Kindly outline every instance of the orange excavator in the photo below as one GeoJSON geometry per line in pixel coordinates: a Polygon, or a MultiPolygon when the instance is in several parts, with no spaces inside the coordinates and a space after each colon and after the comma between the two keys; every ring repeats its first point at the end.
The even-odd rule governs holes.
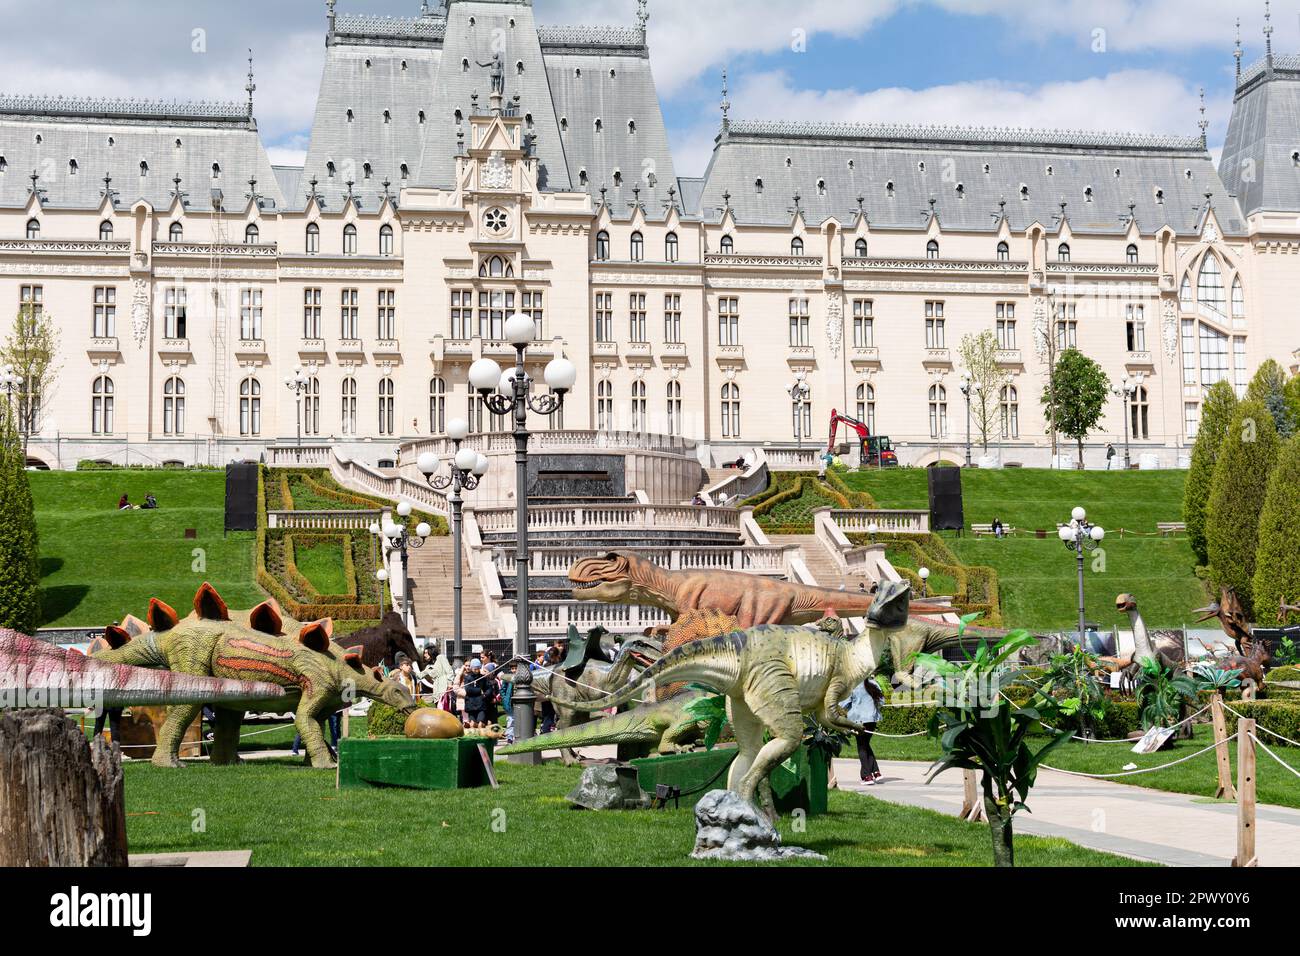
{"type": "Polygon", "coordinates": [[[861,453],[861,462],[864,467],[898,467],[898,460],[888,436],[871,435],[870,430],[865,423],[841,414],[833,409],[830,416],[829,435],[826,452],[834,454],[839,425],[844,424],[848,430],[856,433],[861,453]]]}

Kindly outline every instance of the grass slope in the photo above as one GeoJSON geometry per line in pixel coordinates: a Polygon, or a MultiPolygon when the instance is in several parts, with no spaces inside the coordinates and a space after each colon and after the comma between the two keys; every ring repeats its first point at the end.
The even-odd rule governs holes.
{"type": "Polygon", "coordinates": [[[295,550],[295,562],[299,571],[316,589],[319,594],[330,595],[349,593],[350,582],[344,572],[343,538],[317,541],[309,545],[296,545],[295,550]]]}
{"type": "MultiPolygon", "coordinates": [[[[989,565],[997,570],[1005,620],[1012,625],[1046,629],[1077,626],[1077,581],[1075,564],[1055,535],[1056,523],[1068,520],[1073,506],[1081,506],[1107,530],[1104,565],[1088,558],[1085,586],[1089,618],[1104,626],[1127,626],[1127,617],[1114,613],[1113,598],[1120,592],[1135,593],[1148,626],[1173,627],[1192,623],[1191,609],[1204,604],[1204,588],[1194,574],[1195,561],[1186,539],[1119,535],[1121,529],[1153,535],[1158,521],[1179,521],[1185,471],[1067,472],[1031,469],[973,470],[962,470],[965,524],[992,522],[995,517],[1021,530],[1046,529],[1049,537],[1019,536],[1001,540],[943,533],[948,544],[966,565],[989,565]]],[[[871,493],[883,508],[927,508],[927,482],[925,469],[850,472],[844,476],[851,487],[871,493]]]]}
{"type": "Polygon", "coordinates": [[[143,616],[150,598],[156,596],[186,614],[196,589],[204,580],[210,581],[232,608],[248,608],[263,599],[253,576],[253,534],[249,531],[224,535],[224,475],[221,471],[181,472],[123,470],[99,472],[30,472],[41,550],[43,623],[48,626],[102,626],[130,613],[143,616]],[[158,498],[160,510],[118,512],[115,505],[123,492],[138,504],[150,491],[158,498]],[[185,539],[184,532],[195,528],[197,538],[185,539]],[[195,549],[201,549],[203,564],[196,565],[195,549]]]}
{"type": "MultiPolygon", "coordinates": [[[[257,866],[428,866],[431,860],[449,866],[676,866],[697,864],[688,857],[695,832],[691,809],[595,813],[573,809],[563,797],[577,783],[581,770],[550,764],[538,768],[498,762],[499,790],[419,791],[396,789],[336,790],[334,772],[312,770],[293,760],[269,758],[226,768],[196,764],[175,772],[136,762],[127,764],[125,789],[129,845],[133,854],[250,848],[257,866]],[[194,808],[204,809],[205,832],[193,833],[194,808]]],[[[832,791],[829,815],[808,819],[805,833],[790,833],[788,819],[781,824],[785,842],[825,852],[833,866],[990,866],[990,836],[984,824],[973,825],[927,810],[895,806],[856,794],[832,791]]],[[[1132,861],[1083,849],[1063,840],[1017,836],[1017,863],[1022,866],[1130,866],[1132,861]]]]}

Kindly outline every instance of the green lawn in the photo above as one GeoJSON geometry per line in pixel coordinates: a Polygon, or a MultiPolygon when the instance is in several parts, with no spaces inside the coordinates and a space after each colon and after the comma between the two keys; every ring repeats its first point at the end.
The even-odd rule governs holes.
{"type": "MultiPolygon", "coordinates": [[[[1195,560],[1186,539],[1153,537],[1157,521],[1180,521],[1184,471],[1068,472],[1032,469],[974,470],[962,470],[965,524],[990,522],[996,517],[1020,530],[1046,529],[1046,540],[1025,534],[1002,540],[943,532],[945,541],[965,564],[991,566],[997,570],[1005,619],[1009,624],[1044,629],[1077,626],[1077,580],[1075,563],[1055,535],[1056,523],[1069,520],[1071,510],[1078,504],[1107,531],[1102,562],[1089,555],[1085,585],[1090,620],[1127,627],[1127,617],[1114,612],[1114,597],[1123,591],[1135,594],[1148,626],[1173,627],[1194,622],[1190,611],[1205,603],[1205,590],[1194,574],[1195,560]]],[[[925,469],[849,472],[845,479],[854,489],[868,491],[883,508],[927,508],[927,490],[925,469]]]]}
{"type": "MultiPolygon", "coordinates": [[[[165,770],[137,762],[127,763],[125,788],[129,844],[133,854],[251,848],[254,866],[470,866],[687,866],[695,828],[691,809],[594,813],[573,809],[563,797],[577,782],[581,770],[553,764],[530,767],[497,762],[500,790],[418,791],[398,789],[336,790],[334,771],[315,771],[289,759],[269,758],[227,768],[195,764],[180,770],[165,770]],[[193,832],[197,810],[201,810],[205,832],[193,832]]],[[[832,791],[829,814],[808,819],[806,833],[790,833],[788,818],[781,826],[785,841],[825,852],[833,866],[986,866],[992,864],[988,827],[925,810],[892,805],[857,794],[832,791]]],[[[1017,836],[1017,864],[1024,866],[1133,866],[1134,861],[1086,850],[1063,840],[1017,836]]]]}
{"type": "Polygon", "coordinates": [[[344,572],[343,537],[319,540],[309,545],[295,544],[294,559],[300,573],[309,581],[319,594],[326,595],[348,594],[352,583],[344,572]]]}
{"type": "MultiPolygon", "coordinates": [[[[1068,742],[1051,754],[1046,763],[1061,769],[1095,774],[1118,773],[1131,762],[1139,768],[1159,766],[1195,752],[1213,743],[1213,731],[1209,726],[1196,726],[1194,740],[1177,742],[1173,749],[1145,755],[1134,754],[1126,744],[1068,742]]],[[[1159,771],[1120,778],[1115,782],[1165,791],[1212,797],[1217,788],[1216,753],[1210,751],[1184,763],[1159,771]]],[[[1300,781],[1261,750],[1258,754],[1257,799],[1261,803],[1300,808],[1300,781]]],[[[938,742],[928,737],[898,738],[875,737],[872,746],[879,758],[933,762],[940,753],[938,742]]],[[[1271,739],[1261,734],[1271,748],[1290,764],[1300,768],[1300,751],[1291,747],[1277,747],[1271,739]]],[[[1233,779],[1235,784],[1235,743],[1229,749],[1233,762],[1233,779]]],[[[848,747],[841,755],[856,757],[856,750],[848,747]]]]}
{"type": "Polygon", "coordinates": [[[224,473],[219,471],[119,471],[95,472],[29,472],[35,502],[41,554],[43,623],[48,626],[103,626],[129,613],[144,615],[150,596],[160,598],[186,614],[198,585],[209,580],[232,608],[249,608],[264,598],[254,583],[252,531],[224,535],[224,473]],[[153,492],[161,506],[157,511],[116,511],[117,500],[125,492],[136,504],[153,492]],[[196,538],[186,539],[185,529],[195,529],[196,538]]]}

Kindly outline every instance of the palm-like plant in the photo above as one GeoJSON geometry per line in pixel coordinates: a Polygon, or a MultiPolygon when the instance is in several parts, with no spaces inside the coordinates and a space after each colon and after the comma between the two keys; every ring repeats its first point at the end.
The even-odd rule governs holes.
{"type": "Polygon", "coordinates": [[[1241,669],[1227,670],[1208,663],[1203,663],[1196,666],[1193,671],[1197,691],[1209,691],[1221,695],[1226,691],[1239,688],[1241,684],[1241,669]]]}
{"type": "MultiPolygon", "coordinates": [[[[1029,706],[1019,707],[1004,698],[1000,689],[1016,681],[1023,671],[1009,667],[1009,662],[1020,649],[1037,641],[1030,633],[1017,629],[991,647],[985,641],[963,662],[949,662],[936,655],[922,654],[917,657],[942,687],[941,705],[930,721],[929,734],[939,740],[944,754],[928,771],[927,783],[949,768],[980,771],[985,813],[990,828],[995,866],[1014,866],[1013,815],[1028,808],[1026,802],[1042,760],[1069,737],[1069,731],[1059,731],[1035,752],[1029,745],[1028,736],[1044,719],[1053,720],[1059,708],[1051,697],[1038,693],[1029,706]]],[[[963,618],[963,627],[974,614],[963,618]]]]}
{"type": "Polygon", "coordinates": [[[1148,657],[1141,660],[1141,671],[1134,689],[1139,708],[1141,721],[1144,729],[1148,730],[1155,726],[1166,727],[1178,719],[1180,706],[1185,701],[1195,700],[1198,685],[1193,678],[1185,674],[1177,674],[1156,659],[1148,657]]]}
{"type": "Polygon", "coordinates": [[[1105,717],[1107,700],[1101,686],[1094,675],[1099,667],[1098,658],[1083,647],[1075,646],[1069,651],[1052,657],[1041,688],[1043,695],[1056,698],[1061,715],[1075,720],[1081,735],[1090,736],[1105,717]]]}

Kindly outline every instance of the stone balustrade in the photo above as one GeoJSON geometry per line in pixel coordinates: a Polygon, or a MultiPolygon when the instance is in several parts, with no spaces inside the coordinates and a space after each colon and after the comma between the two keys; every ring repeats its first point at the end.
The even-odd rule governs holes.
{"type": "Polygon", "coordinates": [[[611,631],[626,633],[669,624],[669,615],[659,608],[644,606],[618,605],[589,602],[575,603],[557,603],[535,602],[529,604],[529,630],[531,634],[564,634],[572,624],[581,633],[599,626],[611,631]]]}
{"type": "Polygon", "coordinates": [[[379,522],[384,511],[377,509],[372,510],[331,510],[301,511],[267,510],[268,528],[326,530],[357,530],[368,529],[372,523],[379,522]]]}
{"type": "Polygon", "coordinates": [[[870,527],[874,524],[878,532],[904,533],[928,533],[930,529],[929,520],[929,512],[923,509],[834,509],[830,513],[835,523],[843,533],[869,533],[870,527]]]}
{"type": "Polygon", "coordinates": [[[823,452],[822,448],[810,444],[802,449],[794,448],[781,448],[765,447],[763,451],[769,468],[774,471],[790,471],[815,470],[818,466],[818,458],[823,452]]]}
{"type": "MultiPolygon", "coordinates": [[[[627,431],[557,429],[531,431],[529,439],[529,453],[636,450],[674,454],[694,457],[696,444],[693,440],[673,436],[627,431]]],[[[413,465],[424,452],[432,452],[445,460],[453,454],[453,441],[444,437],[407,442],[401,448],[400,465],[413,465]]],[[[489,432],[470,435],[463,445],[485,454],[514,452],[514,436],[509,432],[489,432]]]]}
{"type": "MultiPolygon", "coordinates": [[[[532,532],[545,531],[651,529],[739,531],[740,517],[736,509],[678,505],[613,504],[575,504],[529,506],[528,528],[532,532]]],[[[516,526],[515,508],[474,509],[474,515],[480,533],[513,532],[516,526]]]]}
{"type": "Polygon", "coordinates": [[[329,444],[318,443],[298,445],[268,445],[266,451],[267,464],[271,467],[306,468],[329,467],[333,458],[333,446],[329,444]]]}
{"type": "MultiPolygon", "coordinates": [[[[787,572],[791,558],[799,555],[800,549],[794,545],[768,546],[713,547],[705,546],[683,548],[671,547],[636,548],[636,554],[667,570],[731,570],[768,576],[784,576],[787,572]]],[[[571,566],[579,560],[604,554],[604,548],[556,548],[543,546],[529,549],[529,575],[566,576],[571,566]]],[[[500,576],[507,578],[517,574],[516,555],[512,550],[494,549],[491,560],[500,576]]]]}

